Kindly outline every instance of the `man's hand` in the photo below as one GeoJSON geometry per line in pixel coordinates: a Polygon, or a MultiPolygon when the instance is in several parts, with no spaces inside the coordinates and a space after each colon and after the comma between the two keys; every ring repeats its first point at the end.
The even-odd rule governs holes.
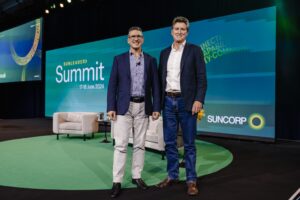
{"type": "Polygon", "coordinates": [[[198,101],[194,101],[194,103],[192,109],[192,115],[193,115],[197,113],[201,110],[203,105],[202,104],[202,103],[198,101]]]}
{"type": "Polygon", "coordinates": [[[159,118],[160,114],[159,112],[153,112],[152,114],[152,118],[153,120],[157,120],[159,118]]]}
{"type": "Polygon", "coordinates": [[[109,111],[107,114],[108,120],[110,120],[115,121],[117,117],[116,114],[116,112],[114,111],[109,111]]]}

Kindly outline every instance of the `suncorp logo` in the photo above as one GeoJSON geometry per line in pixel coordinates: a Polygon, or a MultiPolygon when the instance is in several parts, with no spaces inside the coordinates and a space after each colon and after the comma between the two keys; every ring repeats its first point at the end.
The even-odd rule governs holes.
{"type": "Polygon", "coordinates": [[[250,127],[251,128],[255,130],[262,130],[265,125],[265,119],[261,114],[257,113],[252,113],[248,118],[244,116],[229,116],[223,115],[225,116],[217,115],[208,115],[207,118],[207,122],[210,123],[216,124],[233,125],[245,125],[248,120],[248,124],[250,127]]]}
{"type": "Polygon", "coordinates": [[[261,130],[265,125],[265,119],[261,114],[257,113],[252,113],[254,114],[251,114],[248,120],[248,123],[251,128],[257,130],[261,130]]]}
{"type": "Polygon", "coordinates": [[[212,115],[208,115],[207,120],[208,123],[217,123],[224,124],[239,125],[243,125],[246,121],[247,123],[247,119],[246,117],[234,116],[226,116],[212,115]]]}

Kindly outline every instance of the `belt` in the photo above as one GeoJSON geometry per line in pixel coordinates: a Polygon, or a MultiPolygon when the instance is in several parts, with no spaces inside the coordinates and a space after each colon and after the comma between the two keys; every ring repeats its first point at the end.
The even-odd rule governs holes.
{"type": "Polygon", "coordinates": [[[144,97],[138,96],[132,96],[134,97],[130,97],[130,101],[136,103],[140,103],[144,102],[145,98],[144,100],[144,97]]]}
{"type": "Polygon", "coordinates": [[[175,98],[176,97],[181,97],[181,93],[179,92],[165,92],[165,94],[166,96],[175,98]]]}

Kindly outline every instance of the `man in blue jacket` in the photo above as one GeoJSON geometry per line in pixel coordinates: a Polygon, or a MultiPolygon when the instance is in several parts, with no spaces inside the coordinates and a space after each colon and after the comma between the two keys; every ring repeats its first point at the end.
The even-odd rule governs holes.
{"type": "Polygon", "coordinates": [[[179,167],[178,156],[178,152],[176,143],[178,126],[179,123],[183,133],[184,151],[184,157],[186,170],[187,192],[190,195],[198,195],[197,180],[197,176],[195,168],[196,160],[196,150],[195,145],[197,113],[201,110],[204,103],[207,85],[206,70],[203,54],[201,48],[195,45],[186,42],[186,38],[189,30],[189,21],[184,17],[177,17],[173,20],[171,33],[174,40],[172,45],[161,52],[159,67],[159,76],[161,81],[162,97],[163,119],[164,140],[166,145],[165,148],[167,160],[168,177],[156,186],[163,188],[178,182],[179,167]]]}
{"type": "Polygon", "coordinates": [[[153,119],[158,119],[160,112],[160,92],[157,68],[157,62],[154,58],[142,51],[142,45],[144,41],[142,30],[138,27],[130,27],[128,35],[128,43],[130,47],[129,51],[115,57],[113,64],[108,87],[107,100],[107,114],[114,124],[114,134],[115,144],[113,164],[113,186],[111,192],[111,197],[117,197],[121,191],[121,183],[123,179],[125,168],[127,147],[130,133],[133,131],[133,146],[132,169],[132,183],[136,184],[139,189],[147,189],[148,185],[141,179],[141,174],[144,164],[145,142],[146,132],[148,124],[148,116],[152,115],[153,119]]]}

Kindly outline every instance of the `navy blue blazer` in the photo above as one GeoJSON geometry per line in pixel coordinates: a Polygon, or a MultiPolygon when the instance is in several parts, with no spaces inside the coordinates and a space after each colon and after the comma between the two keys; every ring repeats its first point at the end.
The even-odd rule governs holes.
{"type": "MultiPolygon", "coordinates": [[[[205,63],[203,53],[200,47],[186,42],[183,52],[181,60],[180,69],[180,81],[181,93],[184,100],[186,110],[191,111],[194,101],[200,101],[204,105],[205,96],[207,88],[206,66],[205,63]]],[[[163,108],[165,93],[166,86],[167,68],[167,64],[169,56],[171,51],[171,46],[161,51],[160,55],[159,70],[159,75],[161,86],[162,108],[163,108]]]]}
{"type": "MultiPolygon", "coordinates": [[[[131,92],[131,77],[130,66],[129,51],[115,57],[114,59],[108,87],[107,100],[107,112],[112,111],[116,111],[117,115],[124,115],[128,111],[130,102],[131,92]]],[[[156,59],[150,56],[149,54],[143,53],[144,57],[144,64],[145,68],[144,72],[145,74],[144,78],[145,84],[145,113],[148,115],[152,115],[152,112],[160,112],[160,92],[157,65],[156,59]]]]}

